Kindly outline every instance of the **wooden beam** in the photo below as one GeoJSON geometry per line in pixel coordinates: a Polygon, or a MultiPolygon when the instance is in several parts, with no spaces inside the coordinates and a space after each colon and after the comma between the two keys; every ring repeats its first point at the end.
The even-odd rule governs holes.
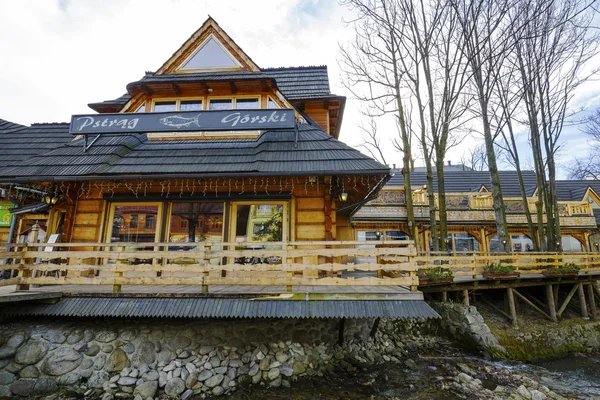
{"type": "Polygon", "coordinates": [[[339,324],[338,335],[338,344],[341,346],[343,346],[344,340],[344,334],[345,322],[345,318],[340,318],[339,324]]]}
{"type": "Polygon", "coordinates": [[[237,93],[237,87],[235,83],[236,82],[230,81],[229,84],[231,91],[233,94],[237,93]]]}
{"type": "Polygon", "coordinates": [[[588,294],[588,299],[590,306],[590,312],[592,319],[596,319],[597,315],[597,309],[595,300],[594,296],[593,283],[589,283],[587,284],[588,294]]]}
{"type": "Polygon", "coordinates": [[[510,321],[512,321],[512,320],[511,316],[501,309],[483,298],[481,298],[482,303],[483,302],[499,313],[510,321]]]}
{"type": "Polygon", "coordinates": [[[176,84],[171,84],[173,90],[176,96],[181,96],[182,91],[181,90],[180,86],[176,84]]]}
{"type": "Polygon", "coordinates": [[[567,296],[563,304],[559,309],[557,313],[558,317],[560,317],[568,305],[572,298],[574,294],[578,289],[578,288],[581,284],[580,283],[576,283],[571,290],[567,296]]]}
{"type": "Polygon", "coordinates": [[[546,297],[548,305],[547,305],[550,312],[550,316],[554,322],[557,322],[557,317],[554,293],[553,289],[553,285],[546,285],[546,297]]]}
{"type": "Polygon", "coordinates": [[[512,325],[513,328],[518,329],[517,315],[516,311],[515,302],[513,291],[515,289],[509,288],[507,288],[506,291],[508,300],[511,319],[512,325]]]}
{"type": "Polygon", "coordinates": [[[529,305],[549,320],[554,321],[550,315],[549,315],[526,297],[520,293],[515,289],[511,289],[515,295],[516,295],[521,299],[527,304],[529,305]]]}
{"type": "Polygon", "coordinates": [[[371,329],[370,333],[370,337],[374,337],[376,333],[380,323],[380,317],[376,318],[371,329]]]}
{"type": "Polygon", "coordinates": [[[580,283],[578,288],[578,292],[580,305],[581,315],[583,319],[587,319],[589,318],[588,313],[583,286],[584,285],[580,283]]]}
{"type": "Polygon", "coordinates": [[[463,293],[463,304],[468,307],[470,305],[469,300],[469,293],[468,289],[464,289],[462,293],[463,293]]]}
{"type": "Polygon", "coordinates": [[[444,302],[444,303],[448,302],[447,292],[445,291],[443,291],[441,295],[442,302],[444,302]]]}
{"type": "Polygon", "coordinates": [[[151,96],[153,93],[152,89],[150,88],[146,85],[142,84],[141,86],[140,84],[140,90],[147,96],[151,96]]]}

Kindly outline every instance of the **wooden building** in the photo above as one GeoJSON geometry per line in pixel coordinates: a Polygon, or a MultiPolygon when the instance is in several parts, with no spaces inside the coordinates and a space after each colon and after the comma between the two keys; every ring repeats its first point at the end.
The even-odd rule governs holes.
{"type": "MultiPolygon", "coordinates": [[[[511,242],[504,245],[498,241],[492,200],[490,179],[487,171],[451,170],[445,172],[446,205],[448,213],[448,237],[444,238],[450,251],[483,252],[509,251],[519,253],[533,250],[533,245],[528,228],[516,171],[500,171],[500,178],[507,214],[507,220],[511,242]]],[[[600,219],[600,183],[593,181],[556,181],[562,237],[562,249],[566,252],[600,252],[598,229],[600,219]]],[[[405,200],[406,192],[401,174],[396,174],[380,192],[377,199],[369,202],[352,216],[352,225],[356,239],[368,240],[406,238],[408,230],[405,200]]],[[[412,186],[410,193],[413,199],[418,232],[418,246],[421,251],[431,250],[432,237],[429,228],[429,212],[425,172],[420,171],[411,173],[412,186]]],[[[535,225],[537,221],[535,204],[537,200],[536,178],[534,171],[524,171],[523,176],[528,198],[528,204],[535,225]]],[[[437,181],[434,177],[435,202],[439,201],[437,194],[437,181]]]]}
{"type": "MultiPolygon", "coordinates": [[[[254,285],[245,292],[254,297],[262,286],[275,285],[275,289],[262,293],[270,295],[302,285],[302,301],[317,287],[321,297],[329,292],[339,299],[341,288],[352,286],[352,300],[401,300],[411,300],[395,310],[375,301],[369,316],[437,316],[422,300],[414,271],[396,280],[382,280],[375,275],[378,265],[362,266],[368,276],[339,276],[344,263],[355,260],[352,249],[362,250],[355,242],[349,218],[364,202],[374,198],[390,176],[390,169],[338,140],[346,98],[330,92],[326,66],[306,67],[260,68],[211,17],[160,67],[126,86],[127,93],[116,99],[88,104],[97,114],[73,117],[72,125],[55,123],[26,126],[0,120],[0,145],[9,157],[0,166],[3,210],[12,204],[13,219],[0,226],[0,242],[14,242],[17,236],[29,229],[45,231],[44,253],[33,248],[5,253],[4,258],[21,256],[21,271],[17,282],[23,290],[30,284],[74,284],[96,293],[103,284],[120,293],[128,285],[146,285],[142,295],[171,295],[184,284],[191,295],[210,295],[209,285],[254,285]],[[190,129],[206,116],[226,111],[231,130],[190,129]],[[287,128],[243,129],[242,124],[260,122],[260,112],[274,122],[291,112],[292,126],[287,128]],[[132,132],[130,128],[158,113],[169,114],[160,120],[169,130],[132,132]],[[86,128],[114,129],[91,135],[81,129],[86,128]]],[[[415,252],[406,241],[396,250],[365,251],[372,257],[383,252],[406,256],[415,252]]],[[[332,317],[343,311],[331,304],[332,317]]]]}

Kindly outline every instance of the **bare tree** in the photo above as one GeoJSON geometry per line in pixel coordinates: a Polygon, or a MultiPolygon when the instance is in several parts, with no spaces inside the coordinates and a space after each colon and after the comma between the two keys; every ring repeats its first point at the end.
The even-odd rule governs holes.
{"type": "Polygon", "coordinates": [[[592,8],[594,0],[575,0],[566,2],[557,0],[546,0],[530,1],[522,0],[514,11],[516,26],[522,27],[520,32],[513,31],[512,35],[515,40],[516,65],[520,76],[520,86],[526,111],[534,162],[538,181],[538,225],[541,229],[542,216],[547,216],[545,249],[550,250],[560,250],[561,237],[560,226],[560,215],[555,183],[556,177],[556,154],[561,149],[560,138],[564,124],[571,112],[569,106],[575,91],[591,75],[584,73],[587,62],[598,53],[599,36],[591,30],[596,11],[592,8]]]}
{"type": "Polygon", "coordinates": [[[341,2],[357,11],[357,18],[349,23],[354,27],[355,37],[349,47],[341,47],[340,67],[345,78],[344,85],[355,97],[370,105],[370,116],[390,114],[395,117],[400,131],[400,140],[403,153],[402,171],[406,193],[407,214],[410,238],[415,239],[415,221],[411,191],[410,175],[412,154],[410,132],[406,119],[406,105],[401,64],[406,56],[403,52],[402,43],[403,36],[399,31],[404,25],[397,6],[393,0],[345,0],[341,2]]]}
{"type": "Polygon", "coordinates": [[[364,124],[359,125],[359,129],[363,132],[363,142],[357,146],[365,149],[371,156],[386,165],[388,165],[385,158],[383,151],[381,140],[378,134],[378,129],[377,124],[374,118],[370,116],[368,126],[369,127],[365,127],[364,124]]]}
{"type": "Polygon", "coordinates": [[[600,108],[598,108],[588,119],[583,132],[590,137],[591,141],[588,155],[586,157],[576,158],[571,161],[569,166],[566,167],[570,179],[587,179],[600,180],[600,108]]]}

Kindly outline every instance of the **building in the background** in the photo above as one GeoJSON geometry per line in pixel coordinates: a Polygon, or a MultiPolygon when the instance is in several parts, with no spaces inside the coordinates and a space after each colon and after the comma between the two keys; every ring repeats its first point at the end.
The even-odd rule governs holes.
{"type": "MultiPolygon", "coordinates": [[[[445,240],[450,251],[505,251],[526,252],[534,249],[526,220],[516,171],[501,171],[499,175],[507,213],[510,243],[503,244],[498,242],[491,192],[490,178],[488,171],[445,170],[446,205],[448,213],[448,236],[438,240],[445,240]]],[[[355,238],[359,240],[406,239],[408,230],[406,213],[405,196],[409,193],[413,197],[418,233],[419,250],[426,251],[431,249],[432,238],[429,228],[429,212],[425,171],[411,172],[411,191],[404,190],[402,175],[397,174],[389,181],[376,199],[364,205],[352,218],[355,238]]],[[[566,252],[600,251],[600,235],[598,231],[600,220],[600,181],[556,181],[562,239],[561,249],[566,252]]],[[[523,171],[523,177],[534,224],[538,221],[536,215],[537,187],[535,172],[523,171]]],[[[434,176],[434,188],[437,203],[437,180],[434,176]]]]}

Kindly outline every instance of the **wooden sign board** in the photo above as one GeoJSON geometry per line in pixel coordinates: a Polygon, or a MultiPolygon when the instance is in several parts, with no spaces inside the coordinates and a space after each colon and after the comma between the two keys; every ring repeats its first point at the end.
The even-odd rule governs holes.
{"type": "Polygon", "coordinates": [[[294,109],[259,109],[237,110],[189,111],[175,112],[99,114],[85,115],[72,115],[70,127],[70,133],[74,135],[140,133],[173,132],[218,131],[270,130],[275,129],[293,129],[295,126],[294,109]]]}

